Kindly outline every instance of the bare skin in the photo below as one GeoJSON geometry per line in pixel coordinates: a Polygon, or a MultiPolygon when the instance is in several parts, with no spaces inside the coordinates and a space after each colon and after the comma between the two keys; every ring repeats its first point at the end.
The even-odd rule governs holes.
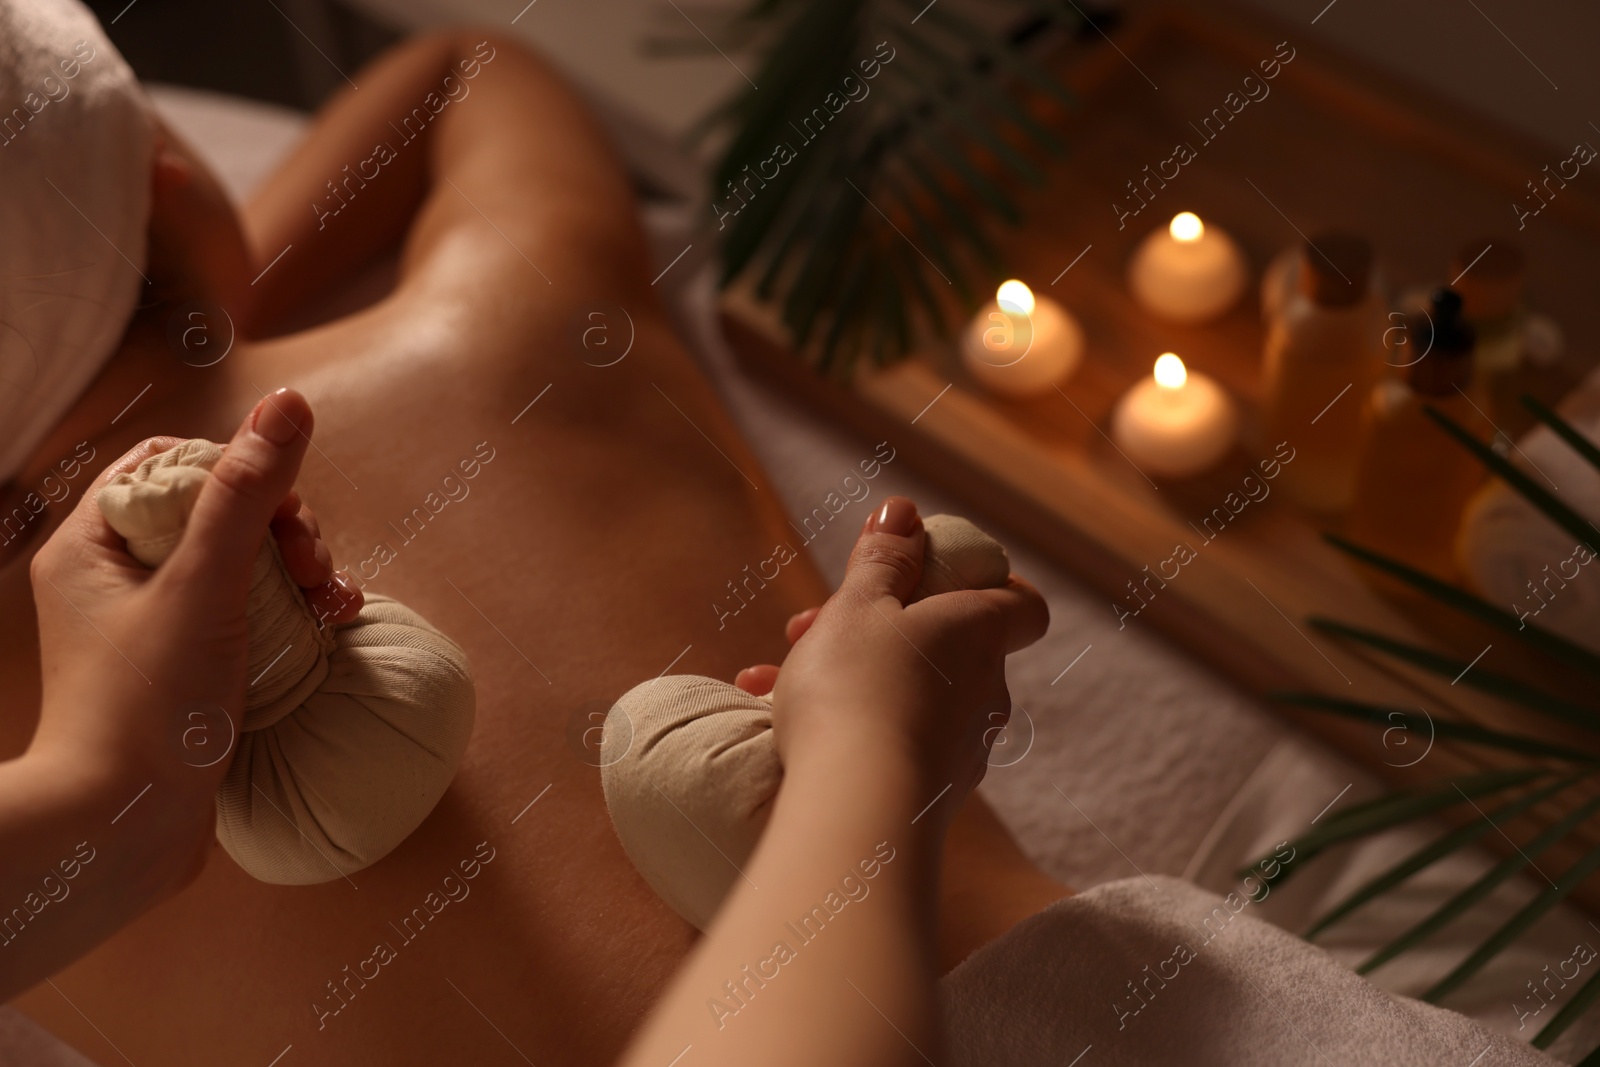
{"type": "MultiPolygon", "coordinates": [[[[576,102],[541,65],[509,43],[471,34],[422,39],[385,58],[324,112],[306,143],[244,211],[242,233],[212,180],[176,145],[157,169],[151,267],[161,299],[137,318],[121,350],[15,481],[35,487],[87,441],[101,465],[155,434],[225,440],[265,391],[292,385],[312,402],[318,427],[298,483],[334,559],[370,588],[403,600],[465,647],[477,675],[478,722],[466,760],[443,803],[403,847],[354,879],[292,889],[252,882],[217,849],[193,883],[17,1003],[98,1063],[268,1063],[292,1043],[294,1063],[613,1063],[693,942],[693,932],[656,899],[633,870],[609,827],[592,754],[571,739],[625,689],[666,669],[732,678],[741,668],[782,659],[784,622],[828,593],[803,555],[722,628],[712,606],[743,567],[796,540],[766,476],[675,336],[649,285],[648,259],[623,174],[576,102]],[[370,307],[308,329],[284,332],[325,294],[397,243],[403,245],[397,287],[370,307]],[[202,370],[177,358],[168,327],[189,299],[226,308],[242,332],[226,358],[202,370]],[[627,359],[607,368],[577,341],[591,310],[626,308],[637,335],[627,359]],[[409,939],[395,929],[461,861],[492,852],[470,889],[409,939]],[[338,215],[319,220],[312,203],[330,204],[325,186],[386,139],[399,151],[338,215]],[[445,106],[413,144],[386,129],[475,59],[470,96],[445,106]],[[470,489],[408,538],[396,528],[451,476],[470,489]],[[382,941],[395,953],[373,978],[349,978],[382,941]],[[458,464],[475,458],[481,469],[465,483],[458,464]]],[[[1064,892],[1029,866],[985,809],[953,828],[946,891],[971,903],[940,945],[947,964],[1064,892]]],[[[39,703],[38,645],[25,560],[71,506],[72,498],[45,511],[25,543],[0,550],[0,602],[9,640],[0,644],[0,757],[18,755],[30,740],[39,703]]],[[[106,833],[140,833],[137,805],[106,833]]]]}

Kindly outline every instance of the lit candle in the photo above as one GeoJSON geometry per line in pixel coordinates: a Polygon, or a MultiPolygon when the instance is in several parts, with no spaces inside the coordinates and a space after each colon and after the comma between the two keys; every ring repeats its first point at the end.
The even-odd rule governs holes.
{"type": "Polygon", "coordinates": [[[1166,231],[1151,232],[1140,245],[1129,267],[1129,284],[1136,298],[1148,310],[1173,322],[1194,323],[1214,318],[1231,307],[1245,290],[1247,270],[1243,255],[1230,237],[1217,226],[1207,226],[1192,211],[1175,215],[1166,231]]]}
{"type": "Polygon", "coordinates": [[[1179,356],[1166,352],[1155,363],[1153,375],[1137,384],[1119,401],[1112,415],[1112,435],[1117,444],[1134,464],[1145,472],[1168,478],[1187,477],[1211,467],[1229,451],[1236,437],[1237,421],[1233,405],[1221,387],[1206,375],[1188,372],[1179,356]]]}
{"type": "Polygon", "coordinates": [[[1081,358],[1084,343],[1083,332],[1071,314],[1056,301],[1035,295],[1022,281],[1008,280],[999,287],[995,298],[969,325],[963,338],[962,351],[966,368],[977,381],[993,391],[1013,397],[1031,396],[1046,392],[1073,372],[1081,358]]]}

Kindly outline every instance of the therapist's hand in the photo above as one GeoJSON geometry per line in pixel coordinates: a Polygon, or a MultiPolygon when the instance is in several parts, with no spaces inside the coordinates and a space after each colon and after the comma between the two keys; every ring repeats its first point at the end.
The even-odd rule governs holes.
{"type": "MultiPolygon", "coordinates": [[[[1013,574],[1004,588],[946,592],[907,606],[906,601],[920,581],[925,535],[913,503],[893,496],[869,520],[858,541],[839,589],[817,613],[803,613],[790,622],[789,635],[797,643],[775,676],[773,724],[786,769],[795,760],[848,749],[907,765],[929,797],[951,788],[937,812],[941,823],[983,776],[988,746],[1011,710],[1004,669],[1005,656],[1036,641],[1048,627],[1048,609],[1038,592],[1013,574]]],[[[770,668],[752,668],[739,679],[749,688],[759,688],[770,668]]]]}
{"type": "Polygon", "coordinates": [[[178,884],[197,870],[211,836],[213,794],[229,763],[242,714],[248,649],[245,609],[254,561],[270,526],[288,543],[284,554],[297,583],[313,583],[312,598],[335,577],[312,518],[291,490],[309,442],[313,416],[303,396],[285,389],[263,399],[244,421],[203,487],[181,541],[168,560],[154,572],[137,563],[101,515],[94,496],[112,477],[179,442],[168,437],[145,441],[104,471],[31,563],[42,663],[42,705],[38,730],[27,756],[119,805],[139,797],[153,867],[168,863],[178,884]]]}

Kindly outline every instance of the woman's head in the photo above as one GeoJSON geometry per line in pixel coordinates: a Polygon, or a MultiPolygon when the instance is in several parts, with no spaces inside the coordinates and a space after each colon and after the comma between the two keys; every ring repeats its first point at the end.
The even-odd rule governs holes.
{"type": "Polygon", "coordinates": [[[93,15],[75,0],[0,0],[0,481],[12,476],[113,352],[121,338],[144,285],[156,128],[144,95],[130,69],[104,35],[93,15]]]}
{"type": "Polygon", "coordinates": [[[139,303],[161,298],[200,299],[223,305],[233,314],[247,289],[247,254],[237,214],[214,174],[156,117],[132,70],[104,34],[94,15],[77,0],[0,0],[0,483],[12,477],[116,350],[139,303]]]}

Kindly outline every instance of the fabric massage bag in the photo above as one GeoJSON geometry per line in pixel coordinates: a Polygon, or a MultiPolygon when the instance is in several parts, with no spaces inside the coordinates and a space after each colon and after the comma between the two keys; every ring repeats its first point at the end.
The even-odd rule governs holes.
{"type": "MultiPolygon", "coordinates": [[[[356,621],[322,628],[282,564],[276,541],[268,534],[256,560],[248,602],[249,652],[245,712],[231,764],[216,794],[216,837],[233,859],[254,878],[275,884],[310,884],[334,880],[377,862],[416,829],[442,797],[464,753],[474,720],[475,692],[464,652],[411,610],[387,597],[368,595],[356,621]]],[[[128,544],[129,553],[148,567],[158,567],[176,547],[196,498],[223,449],[198,438],[148,458],[135,471],[117,476],[96,498],[103,515],[128,544]]]]}
{"type": "MultiPolygon", "coordinates": [[[[712,678],[682,675],[646,681],[624,694],[607,713],[600,754],[604,794],[613,824],[627,854],[654,891],[683,918],[705,931],[758,843],[784,775],[772,734],[771,701],[712,678]]],[[[965,519],[935,514],[924,519],[926,541],[922,579],[911,600],[956,590],[1001,587],[1007,582],[1011,567],[1003,546],[965,519]]]]}

